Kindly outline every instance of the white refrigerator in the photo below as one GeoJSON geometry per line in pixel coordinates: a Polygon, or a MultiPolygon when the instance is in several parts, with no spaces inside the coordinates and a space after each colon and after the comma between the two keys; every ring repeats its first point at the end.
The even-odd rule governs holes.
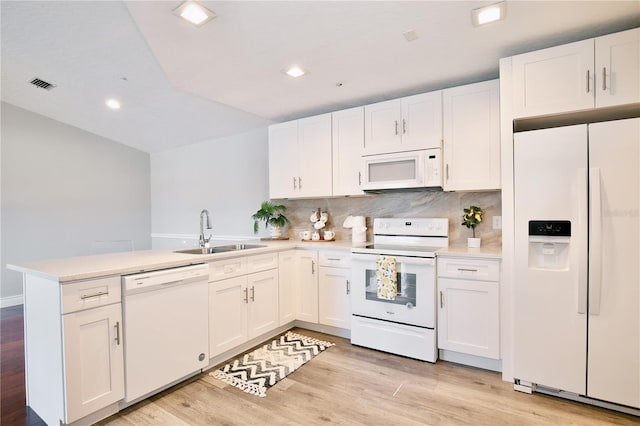
{"type": "Polygon", "coordinates": [[[515,264],[514,301],[514,379],[525,386],[588,402],[596,400],[640,410],[640,118],[520,132],[514,135],[515,264]]]}

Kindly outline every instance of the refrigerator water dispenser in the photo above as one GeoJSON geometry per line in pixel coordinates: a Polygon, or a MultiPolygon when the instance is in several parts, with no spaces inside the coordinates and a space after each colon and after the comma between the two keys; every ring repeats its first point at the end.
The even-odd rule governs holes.
{"type": "Polygon", "coordinates": [[[529,223],[529,249],[528,264],[529,268],[557,270],[567,270],[569,266],[569,249],[571,233],[571,222],[564,220],[531,220],[529,223]]]}

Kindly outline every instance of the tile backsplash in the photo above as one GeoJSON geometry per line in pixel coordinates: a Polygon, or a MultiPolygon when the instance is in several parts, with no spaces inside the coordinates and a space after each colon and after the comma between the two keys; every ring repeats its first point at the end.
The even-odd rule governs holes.
{"type": "Polygon", "coordinates": [[[492,216],[501,216],[501,191],[479,192],[460,192],[420,191],[418,192],[394,192],[351,197],[292,200],[275,200],[287,207],[286,217],[291,221],[287,232],[290,238],[297,239],[300,231],[314,229],[309,219],[311,213],[319,208],[329,213],[329,221],[324,229],[336,231],[336,240],[351,240],[351,229],[343,228],[342,224],[347,216],[367,216],[367,239],[372,240],[372,227],[373,217],[441,217],[449,219],[450,245],[466,245],[466,239],[472,236],[472,230],[461,225],[463,209],[472,205],[480,207],[485,211],[483,222],[476,227],[476,236],[481,237],[483,246],[501,246],[501,230],[492,229],[492,216]]]}

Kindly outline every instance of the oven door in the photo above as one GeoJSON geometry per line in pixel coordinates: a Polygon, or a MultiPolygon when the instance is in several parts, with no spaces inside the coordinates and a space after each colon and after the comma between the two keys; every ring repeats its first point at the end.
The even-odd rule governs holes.
{"type": "Polygon", "coordinates": [[[376,281],[376,254],[363,254],[353,253],[352,258],[352,287],[351,296],[352,314],[360,316],[435,329],[436,321],[435,307],[436,309],[435,258],[424,258],[395,256],[397,269],[398,293],[395,300],[378,299],[376,281]]]}

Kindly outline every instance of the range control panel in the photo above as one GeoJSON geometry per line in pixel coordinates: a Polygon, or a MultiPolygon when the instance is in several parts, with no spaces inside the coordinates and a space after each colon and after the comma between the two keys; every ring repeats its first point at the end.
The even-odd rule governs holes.
{"type": "Polygon", "coordinates": [[[431,236],[448,237],[448,218],[375,218],[373,230],[375,235],[414,236],[431,236]]]}
{"type": "Polygon", "coordinates": [[[529,236],[550,236],[567,237],[571,236],[571,222],[567,220],[531,220],[529,223],[529,236]]]}

